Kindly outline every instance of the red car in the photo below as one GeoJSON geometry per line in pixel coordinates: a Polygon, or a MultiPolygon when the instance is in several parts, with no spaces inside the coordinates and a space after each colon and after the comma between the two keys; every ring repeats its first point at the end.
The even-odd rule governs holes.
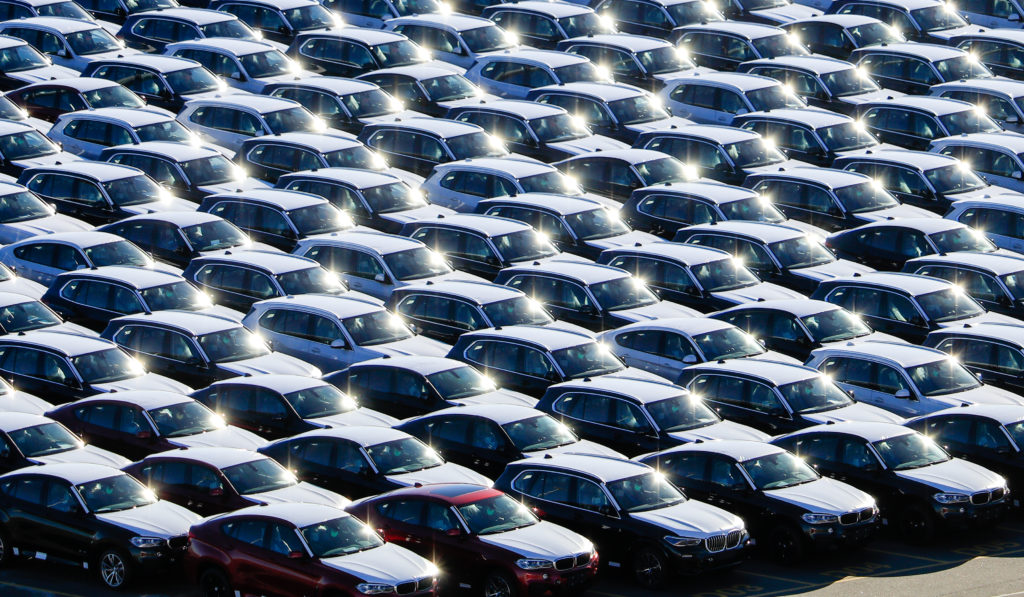
{"type": "Polygon", "coordinates": [[[416,552],[436,558],[444,570],[454,578],[447,579],[461,587],[489,597],[528,597],[581,592],[591,584],[597,573],[599,558],[591,542],[581,535],[555,524],[539,520],[529,509],[499,490],[473,484],[435,484],[400,489],[352,503],[346,510],[377,528],[388,541],[403,545],[416,552]]]}
{"type": "Polygon", "coordinates": [[[282,503],[247,508],[206,519],[192,526],[189,532],[189,546],[185,558],[186,575],[197,583],[204,597],[219,597],[242,594],[327,596],[372,595],[433,596],[436,589],[438,569],[433,563],[398,545],[385,542],[365,524],[344,511],[330,506],[304,503],[282,503]]]}

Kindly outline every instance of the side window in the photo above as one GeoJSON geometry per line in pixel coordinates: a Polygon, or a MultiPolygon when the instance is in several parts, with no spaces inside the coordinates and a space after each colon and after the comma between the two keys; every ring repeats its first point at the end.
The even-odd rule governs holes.
{"type": "Polygon", "coordinates": [[[559,503],[570,503],[570,493],[573,483],[573,477],[559,473],[551,472],[529,471],[517,477],[513,483],[513,487],[527,495],[541,500],[559,503]]]}
{"type": "Polygon", "coordinates": [[[221,526],[222,532],[229,537],[240,543],[263,548],[265,544],[265,540],[268,524],[264,521],[245,519],[239,520],[235,519],[221,526]]]}
{"type": "Polygon", "coordinates": [[[623,400],[615,399],[611,399],[611,409],[612,425],[633,432],[643,432],[652,431],[651,424],[647,419],[642,409],[635,405],[623,400]]]}
{"type": "Polygon", "coordinates": [[[584,509],[602,513],[611,513],[612,506],[607,496],[599,485],[591,481],[577,478],[575,481],[575,495],[570,504],[578,507],[584,509]]]}
{"type": "Polygon", "coordinates": [[[840,442],[838,448],[838,455],[837,462],[842,466],[855,470],[878,470],[880,467],[878,460],[871,452],[866,442],[862,438],[845,437],[840,442]]]}
{"type": "Polygon", "coordinates": [[[719,456],[713,456],[709,458],[709,465],[707,471],[707,480],[710,484],[731,490],[735,490],[744,489],[748,487],[747,481],[733,461],[719,456]]]}

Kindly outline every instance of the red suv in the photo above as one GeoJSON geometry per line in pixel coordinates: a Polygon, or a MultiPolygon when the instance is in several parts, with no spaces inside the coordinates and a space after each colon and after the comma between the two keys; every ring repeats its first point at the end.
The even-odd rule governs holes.
{"type": "Polygon", "coordinates": [[[250,507],[227,514],[212,517],[192,526],[189,533],[189,547],[185,557],[185,566],[188,577],[197,582],[204,596],[215,597],[235,594],[433,596],[436,589],[438,570],[433,563],[396,544],[386,543],[361,521],[342,510],[327,505],[292,503],[250,507]]]}
{"type": "Polygon", "coordinates": [[[346,510],[377,528],[385,538],[422,554],[436,557],[461,588],[472,587],[477,594],[498,597],[537,596],[551,594],[582,592],[596,577],[599,559],[592,543],[584,537],[559,525],[539,520],[529,509],[500,491],[479,485],[465,484],[437,484],[405,488],[354,502],[346,510]]]}

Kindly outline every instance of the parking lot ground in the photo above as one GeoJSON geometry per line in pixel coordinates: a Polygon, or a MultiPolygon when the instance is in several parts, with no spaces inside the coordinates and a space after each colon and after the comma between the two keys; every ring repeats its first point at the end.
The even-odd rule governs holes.
{"type": "MultiPolygon", "coordinates": [[[[942,596],[975,597],[1024,597],[1024,520],[1013,520],[991,530],[959,533],[924,546],[911,546],[889,539],[877,541],[858,551],[820,554],[799,567],[781,567],[759,560],[750,561],[729,572],[699,577],[680,577],[663,591],[653,595],[704,597],[765,597],[794,595],[852,597],[942,596]]],[[[175,577],[155,579],[142,592],[122,593],[103,591],[85,571],[39,562],[28,562],[0,573],[0,597],[198,597],[194,591],[175,577]]],[[[588,597],[646,597],[652,594],[634,587],[626,575],[604,570],[603,579],[587,593],[588,597]]]]}

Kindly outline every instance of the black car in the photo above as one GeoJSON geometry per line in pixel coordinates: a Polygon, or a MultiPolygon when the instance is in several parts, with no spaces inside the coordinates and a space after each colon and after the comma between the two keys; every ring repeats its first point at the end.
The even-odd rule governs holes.
{"type": "Polygon", "coordinates": [[[472,2],[483,17],[491,20],[506,30],[515,32],[524,44],[537,49],[554,49],[558,42],[568,38],[614,32],[614,26],[609,18],[600,18],[588,4],[596,4],[596,2],[553,4],[545,2],[495,2],[491,0],[461,0],[465,2],[472,2]]]}
{"type": "Polygon", "coordinates": [[[643,35],[661,38],[666,37],[674,28],[697,23],[721,21],[725,20],[717,6],[701,0],[604,0],[593,3],[598,14],[611,20],[620,31],[637,35],[643,35]]]}
{"type": "Polygon", "coordinates": [[[106,79],[120,83],[144,99],[148,104],[178,113],[188,100],[226,91],[227,87],[219,78],[196,61],[178,57],[153,54],[137,54],[121,58],[91,61],[83,70],[82,76],[106,79]]]}
{"type": "Polygon", "coordinates": [[[125,238],[151,254],[154,259],[182,268],[187,267],[191,260],[206,253],[230,250],[245,250],[255,246],[247,236],[234,225],[217,216],[200,212],[174,211],[133,216],[102,227],[98,230],[125,238]]]}
{"type": "Polygon", "coordinates": [[[940,138],[981,133],[1001,133],[1003,130],[998,123],[972,103],[949,98],[929,96],[925,97],[909,96],[874,100],[863,103],[857,107],[858,118],[865,128],[881,141],[909,149],[928,150],[932,142],[940,138]]]}
{"type": "Polygon", "coordinates": [[[625,201],[635,189],[657,184],[672,182],[684,182],[697,178],[696,173],[677,159],[659,151],[640,149],[625,149],[595,152],[578,155],[554,164],[564,173],[574,178],[584,190],[618,201],[625,201]]]}
{"type": "Polygon", "coordinates": [[[57,463],[84,464],[94,464],[118,467],[124,466],[130,462],[123,457],[98,447],[85,444],[81,439],[61,424],[42,415],[17,412],[5,412],[0,420],[0,472],[4,473],[27,467],[57,463]]]}
{"type": "Polygon", "coordinates": [[[756,60],[741,64],[737,72],[746,73],[774,78],[787,86],[809,106],[850,115],[865,101],[877,100],[893,96],[892,92],[882,90],[866,73],[845,60],[816,56],[785,56],[776,58],[756,60]]]}
{"type": "Polygon", "coordinates": [[[698,65],[720,71],[734,71],[741,63],[762,58],[766,59],[781,56],[805,56],[810,54],[803,45],[780,28],[765,24],[734,21],[704,22],[674,29],[669,38],[689,53],[690,58],[698,65]]]}
{"type": "Polygon", "coordinates": [[[108,589],[119,590],[148,575],[164,572],[181,561],[187,547],[189,526],[202,519],[197,515],[172,503],[158,500],[143,484],[117,469],[104,465],[64,463],[29,468],[0,476],[0,546],[0,565],[9,565],[19,556],[65,562],[87,570],[91,568],[100,582],[108,589]],[[119,514],[131,510],[130,521],[119,514]]]}
{"type": "Polygon", "coordinates": [[[17,89],[27,84],[46,79],[76,77],[75,71],[59,66],[52,65],[51,61],[21,38],[0,35],[0,91],[8,91],[17,89]]]}
{"type": "Polygon", "coordinates": [[[427,63],[426,52],[402,33],[357,27],[346,27],[332,30],[309,31],[297,34],[286,51],[288,55],[302,64],[307,70],[319,74],[340,77],[353,77],[382,69],[427,63]]]}
{"type": "Polygon", "coordinates": [[[449,109],[458,105],[475,104],[482,100],[499,98],[485,93],[480,88],[460,74],[454,73],[450,69],[433,65],[412,65],[383,69],[360,75],[358,79],[374,83],[390,95],[403,102],[409,109],[436,117],[443,117],[449,109]]]}
{"type": "Polygon", "coordinates": [[[267,95],[297,101],[324,120],[329,127],[356,134],[368,123],[404,118],[415,117],[417,113],[405,110],[401,102],[395,99],[372,82],[331,76],[321,77],[311,77],[295,81],[268,84],[262,92],[267,95]]]}
{"type": "MultiPolygon", "coordinates": [[[[174,8],[178,7],[179,3],[175,0],[77,0],[76,3],[98,19],[114,23],[122,23],[128,15],[138,12],[174,8]]],[[[181,4],[190,5],[195,4],[197,0],[192,0],[181,4]]]]}
{"type": "Polygon", "coordinates": [[[903,269],[908,260],[920,257],[958,252],[993,253],[1000,251],[982,232],[956,221],[942,218],[902,218],[895,220],[885,220],[834,233],[826,239],[826,244],[838,257],[863,264],[879,270],[897,271],[903,269]]]}
{"type": "Polygon", "coordinates": [[[370,124],[364,127],[357,138],[366,145],[381,154],[390,165],[423,176],[429,175],[436,165],[458,160],[487,157],[502,157],[510,154],[502,141],[490,135],[481,127],[474,124],[437,118],[411,118],[395,121],[370,124]]]}
{"type": "Polygon", "coordinates": [[[1017,393],[1024,393],[1024,362],[1024,339],[1021,335],[1021,327],[1014,325],[975,325],[943,328],[929,332],[922,345],[943,351],[953,356],[986,384],[1004,388],[1017,393]]]}
{"type": "Polygon", "coordinates": [[[982,29],[978,27],[971,27],[961,12],[976,12],[970,8],[951,7],[941,0],[838,0],[829,4],[826,12],[832,15],[860,15],[872,17],[891,24],[910,41],[943,44],[949,43],[950,39],[959,34],[970,33],[982,29]]]}
{"type": "Polygon", "coordinates": [[[845,60],[853,49],[870,45],[899,43],[906,41],[902,34],[885,21],[878,18],[853,14],[830,14],[798,19],[792,22],[780,25],[786,31],[797,36],[811,52],[845,60]]]}
{"type": "Polygon", "coordinates": [[[285,4],[271,0],[214,0],[209,3],[210,9],[232,14],[260,33],[264,39],[288,44],[300,33],[307,31],[315,31],[342,27],[343,22],[335,13],[329,10],[322,4],[313,0],[294,0],[285,4]]]}
{"type": "Polygon", "coordinates": [[[30,116],[50,122],[56,121],[59,116],[71,111],[109,107],[116,108],[142,109],[147,106],[146,102],[132,91],[114,81],[89,77],[77,77],[45,81],[23,86],[7,94],[7,98],[22,107],[30,116]]]}
{"type": "Polygon", "coordinates": [[[961,49],[926,43],[897,43],[893,44],[870,46],[853,50],[850,55],[849,61],[864,69],[884,89],[915,95],[927,95],[931,87],[940,83],[975,78],[990,78],[994,76],[986,66],[961,49]]]}
{"type": "Polygon", "coordinates": [[[331,233],[351,229],[354,225],[351,218],[323,197],[303,192],[272,189],[259,189],[248,191],[218,194],[207,196],[200,205],[198,211],[218,216],[235,225],[253,240],[286,251],[293,251],[302,239],[314,235],[331,233]]]}
{"type": "Polygon", "coordinates": [[[620,33],[606,33],[576,37],[559,42],[556,50],[587,57],[595,63],[608,65],[616,82],[631,85],[652,91],[659,91],[670,81],[698,72],[694,64],[685,53],[681,52],[666,40],[620,33]]]}
{"type": "Polygon", "coordinates": [[[330,167],[339,167],[383,171],[387,170],[387,164],[379,155],[351,137],[307,132],[287,132],[279,134],[259,136],[241,141],[234,162],[250,176],[270,184],[276,183],[282,175],[298,171],[317,170],[330,167]]]}
{"type": "Polygon", "coordinates": [[[1024,53],[1024,39],[1020,35],[1020,31],[1008,28],[995,28],[987,30],[984,29],[955,36],[949,40],[949,45],[974,53],[982,63],[997,75],[1019,80],[1024,78],[1024,72],[1021,68],[1021,57],[1024,53]]]}
{"type": "MultiPolygon", "coordinates": [[[[881,148],[879,141],[858,122],[849,116],[832,111],[783,108],[737,115],[732,122],[732,126],[756,132],[773,141],[789,158],[822,167],[830,166],[837,157],[850,153],[858,153],[881,148]]],[[[759,172],[753,172],[750,176],[781,171],[781,168],[766,168],[759,172]]]]}
{"type": "Polygon", "coordinates": [[[128,15],[117,35],[128,47],[155,54],[162,54],[167,45],[175,42],[212,37],[224,37],[256,41],[260,38],[234,15],[217,11],[194,8],[179,8],[175,7],[151,11],[143,11],[128,15]]]}
{"type": "Polygon", "coordinates": [[[1015,283],[1018,275],[1024,273],[1024,260],[1019,253],[1004,251],[980,254],[971,252],[957,252],[924,256],[908,260],[904,265],[903,272],[940,278],[947,280],[962,287],[964,291],[987,310],[1020,318],[1024,317],[1024,303],[1018,295],[1015,283]]]}

